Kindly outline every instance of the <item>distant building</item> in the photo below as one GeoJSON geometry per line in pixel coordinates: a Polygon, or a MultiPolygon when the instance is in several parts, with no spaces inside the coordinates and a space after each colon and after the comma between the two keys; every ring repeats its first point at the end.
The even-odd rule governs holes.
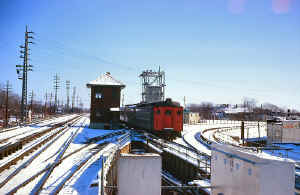
{"type": "Polygon", "coordinates": [[[126,87],[123,83],[113,78],[109,72],[107,72],[96,79],[87,83],[87,87],[91,89],[91,94],[90,117],[90,128],[100,129],[105,128],[116,128],[119,124],[120,113],[115,110],[119,110],[111,108],[120,108],[120,98],[121,90],[126,87]]]}
{"type": "Polygon", "coordinates": [[[268,144],[279,143],[290,143],[299,144],[300,142],[300,121],[298,120],[286,120],[282,121],[281,122],[279,118],[272,120],[267,121],[267,142],[268,144]]]}
{"type": "Polygon", "coordinates": [[[199,123],[200,119],[200,117],[199,113],[193,112],[191,112],[187,110],[185,110],[184,113],[184,124],[195,124],[199,123]]]}

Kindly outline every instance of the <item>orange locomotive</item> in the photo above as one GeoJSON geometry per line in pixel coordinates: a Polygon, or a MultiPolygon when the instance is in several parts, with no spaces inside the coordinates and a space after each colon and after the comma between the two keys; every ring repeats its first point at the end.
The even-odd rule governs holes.
{"type": "Polygon", "coordinates": [[[166,101],[157,102],[151,103],[143,103],[132,105],[126,105],[121,112],[121,119],[129,125],[127,126],[143,130],[151,131],[150,132],[160,136],[173,138],[177,136],[180,136],[183,129],[183,107],[180,106],[179,103],[174,102],[170,99],[166,99],[166,101]]]}

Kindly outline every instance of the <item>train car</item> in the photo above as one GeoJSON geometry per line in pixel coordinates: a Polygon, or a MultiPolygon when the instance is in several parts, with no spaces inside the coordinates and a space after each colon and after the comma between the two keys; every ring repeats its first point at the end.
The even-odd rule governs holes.
{"type": "Polygon", "coordinates": [[[129,127],[150,131],[150,132],[160,136],[167,137],[173,137],[180,136],[183,129],[183,108],[179,104],[174,102],[170,99],[166,99],[166,101],[159,102],[130,105],[125,106],[121,112],[121,120],[126,122],[129,127]]]}

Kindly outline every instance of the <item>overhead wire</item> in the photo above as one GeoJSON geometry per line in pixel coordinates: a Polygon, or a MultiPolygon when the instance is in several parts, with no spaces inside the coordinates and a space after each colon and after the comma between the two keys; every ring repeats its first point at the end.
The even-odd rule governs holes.
{"type": "MultiPolygon", "coordinates": [[[[69,44],[68,46],[60,41],[47,39],[48,38],[42,38],[49,41],[47,42],[51,42],[51,47],[40,47],[43,48],[45,50],[47,50],[52,51],[54,54],[58,51],[56,50],[60,50],[60,52],[59,53],[64,56],[74,57],[81,58],[92,59],[102,64],[111,65],[115,65],[126,70],[135,70],[133,69],[137,66],[132,67],[130,66],[117,63],[113,62],[102,57],[97,56],[89,54],[85,51],[76,47],[71,47],[69,44]]],[[[41,38],[36,39],[42,42],[43,42],[41,38]]]]}

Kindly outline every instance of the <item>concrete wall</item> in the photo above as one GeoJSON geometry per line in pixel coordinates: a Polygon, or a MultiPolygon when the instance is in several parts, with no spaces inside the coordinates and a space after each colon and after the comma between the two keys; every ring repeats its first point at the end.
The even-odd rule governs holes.
{"type": "Polygon", "coordinates": [[[282,143],[300,143],[300,121],[284,121],[282,122],[283,126],[282,139],[282,143]]]}
{"type": "Polygon", "coordinates": [[[140,155],[132,154],[121,154],[118,160],[117,165],[117,172],[118,194],[121,195],[161,195],[161,158],[159,155],[150,153],[140,155]]]}
{"type": "Polygon", "coordinates": [[[269,160],[260,158],[250,152],[238,150],[231,146],[217,144],[213,144],[212,147],[211,180],[211,185],[215,187],[212,190],[212,195],[254,195],[290,195],[294,194],[295,176],[294,163],[275,160],[269,160]]]}

